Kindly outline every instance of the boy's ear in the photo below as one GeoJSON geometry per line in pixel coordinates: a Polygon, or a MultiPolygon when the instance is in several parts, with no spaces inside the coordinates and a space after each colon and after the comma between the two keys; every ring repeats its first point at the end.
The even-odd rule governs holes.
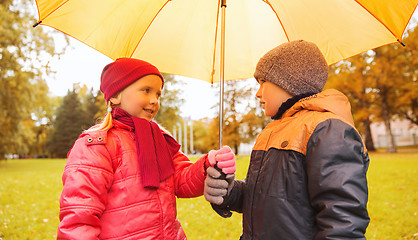
{"type": "Polygon", "coordinates": [[[116,94],[118,95],[112,97],[109,99],[112,104],[115,105],[119,105],[121,102],[121,93],[116,94]]]}

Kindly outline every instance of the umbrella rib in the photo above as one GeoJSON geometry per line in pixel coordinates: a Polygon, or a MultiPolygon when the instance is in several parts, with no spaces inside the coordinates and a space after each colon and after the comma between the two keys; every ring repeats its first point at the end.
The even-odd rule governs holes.
{"type": "Polygon", "coordinates": [[[402,42],[390,28],[377,17],[372,13],[364,6],[357,0],[353,0],[366,11],[384,26],[397,40],[398,42],[402,44],[402,42]]]}
{"type": "Polygon", "coordinates": [[[212,65],[211,80],[211,84],[215,83],[214,82],[215,66],[216,53],[217,39],[218,28],[219,22],[219,13],[221,0],[219,0],[218,3],[217,14],[216,21],[215,36],[213,50],[213,60],[212,65]]]}
{"type": "MultiPolygon", "coordinates": [[[[39,19],[38,23],[36,25],[40,24],[40,23],[50,15],[61,7],[69,1],[70,0],[67,0],[54,9],[43,18],[41,19],[39,19]]],[[[40,17],[39,9],[38,7],[38,14],[40,17]]],[[[37,0],[36,3],[38,2],[37,0]]]]}
{"type": "Polygon", "coordinates": [[[152,20],[147,27],[137,44],[133,50],[130,55],[131,58],[132,56],[137,49],[144,36],[147,32],[151,25],[154,21],[157,16],[159,15],[162,10],[167,4],[167,3],[172,0],[167,0],[162,7],[158,10],[157,14],[155,14],[152,20]]]}
{"type": "Polygon", "coordinates": [[[285,28],[280,18],[275,10],[271,4],[268,0],[262,0],[266,3],[267,3],[275,14],[277,18],[280,23],[280,26],[281,24],[283,30],[288,42],[290,42],[290,40],[285,28]]]}

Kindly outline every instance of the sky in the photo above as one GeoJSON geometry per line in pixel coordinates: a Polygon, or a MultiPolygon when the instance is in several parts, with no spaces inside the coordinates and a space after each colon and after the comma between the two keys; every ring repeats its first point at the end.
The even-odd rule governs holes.
{"type": "MultiPolygon", "coordinates": [[[[53,77],[47,79],[47,84],[52,95],[57,96],[65,96],[69,90],[73,90],[73,84],[79,83],[95,90],[99,90],[101,72],[104,66],[112,61],[111,59],[88,46],[74,39],[70,39],[70,46],[59,60],[57,57],[51,59],[50,64],[52,68],[56,72],[53,77]]],[[[182,98],[186,100],[181,109],[181,116],[190,118],[196,120],[206,117],[215,117],[218,113],[218,108],[210,109],[219,102],[219,98],[216,94],[219,90],[216,84],[213,86],[209,83],[201,80],[177,76],[186,84],[182,87],[183,93],[182,98]]],[[[59,33],[53,34],[57,47],[62,47],[64,43],[63,37],[59,33]]]]}

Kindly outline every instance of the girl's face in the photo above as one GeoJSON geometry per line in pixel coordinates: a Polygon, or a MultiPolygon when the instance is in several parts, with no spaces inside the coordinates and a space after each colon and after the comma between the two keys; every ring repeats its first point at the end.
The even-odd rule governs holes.
{"type": "Polygon", "coordinates": [[[282,104],[290,98],[292,98],[292,95],[287,92],[283,89],[275,84],[268,81],[262,80],[264,79],[259,79],[259,85],[260,83],[259,89],[256,94],[256,97],[259,98],[259,102],[260,102],[265,113],[265,115],[270,117],[275,115],[282,104]]]}
{"type": "Polygon", "coordinates": [[[145,119],[149,121],[153,119],[157,113],[159,109],[159,99],[161,95],[162,83],[161,78],[156,75],[147,75],[137,80],[121,91],[117,96],[110,99],[111,102],[119,107],[124,110],[132,116],[145,119]]]}

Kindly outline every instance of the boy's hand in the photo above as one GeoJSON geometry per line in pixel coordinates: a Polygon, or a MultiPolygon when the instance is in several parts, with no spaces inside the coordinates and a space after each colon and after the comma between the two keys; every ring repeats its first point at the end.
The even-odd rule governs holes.
{"type": "Polygon", "coordinates": [[[235,173],[236,169],[236,161],[235,156],[233,152],[229,146],[225,146],[218,150],[211,150],[208,154],[208,158],[209,162],[212,167],[216,164],[218,168],[222,170],[223,173],[228,174],[235,173]]]}
{"type": "Polygon", "coordinates": [[[207,176],[205,180],[204,193],[205,199],[209,202],[217,205],[221,205],[224,201],[224,197],[229,193],[232,188],[233,184],[233,181],[235,177],[235,174],[227,174],[225,178],[221,178],[222,174],[219,171],[212,167],[207,168],[207,176]]]}

